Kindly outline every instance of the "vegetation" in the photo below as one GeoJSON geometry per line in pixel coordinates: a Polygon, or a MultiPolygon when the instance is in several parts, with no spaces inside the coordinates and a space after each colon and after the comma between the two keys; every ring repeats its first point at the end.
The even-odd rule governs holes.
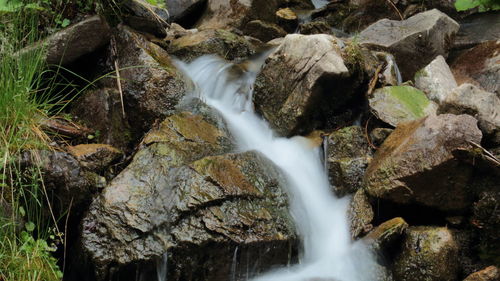
{"type": "Polygon", "coordinates": [[[500,10],[500,2],[497,0],[456,0],[455,4],[455,8],[459,11],[465,11],[470,9],[477,8],[481,11],[496,10],[500,10]]]}
{"type": "MultiPolygon", "coordinates": [[[[46,5],[56,5],[65,1],[16,1],[0,0],[0,79],[0,280],[19,281],[34,280],[61,280],[63,274],[51,252],[55,251],[63,236],[57,227],[57,221],[51,209],[49,197],[45,189],[40,169],[36,167],[27,168],[21,166],[19,158],[24,150],[46,148],[49,138],[41,129],[42,121],[63,104],[65,95],[61,95],[53,89],[67,91],[67,87],[61,87],[54,81],[59,72],[49,70],[44,63],[44,49],[34,48],[28,51],[19,51],[24,47],[37,41],[41,35],[39,21],[50,17],[56,10],[49,13],[46,5]]],[[[67,24],[54,16],[51,25],[62,27],[67,24]]]]}

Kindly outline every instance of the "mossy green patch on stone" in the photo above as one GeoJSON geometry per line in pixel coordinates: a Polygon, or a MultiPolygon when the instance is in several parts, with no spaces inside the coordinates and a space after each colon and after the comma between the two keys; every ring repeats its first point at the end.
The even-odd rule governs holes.
{"type": "Polygon", "coordinates": [[[391,86],[376,90],[369,102],[371,107],[375,110],[380,119],[396,127],[401,122],[403,122],[415,120],[436,112],[437,107],[434,103],[430,102],[423,92],[413,87],[405,85],[403,86],[391,86]]]}

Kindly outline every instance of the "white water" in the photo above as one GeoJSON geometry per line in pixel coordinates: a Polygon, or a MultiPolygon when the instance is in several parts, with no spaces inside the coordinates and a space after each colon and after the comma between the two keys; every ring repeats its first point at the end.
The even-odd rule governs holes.
{"type": "Polygon", "coordinates": [[[188,64],[179,63],[179,67],[183,69],[196,85],[196,91],[194,95],[203,99],[206,103],[220,111],[228,124],[230,130],[235,137],[240,150],[256,150],[261,152],[276,164],[286,175],[292,215],[296,223],[297,230],[303,242],[303,252],[300,258],[300,264],[277,270],[256,278],[256,280],[289,281],[298,280],[303,281],[308,280],[371,281],[371,255],[361,242],[353,243],[349,235],[347,215],[348,200],[335,198],[332,193],[321,159],[321,150],[314,148],[305,137],[281,138],[275,136],[267,123],[254,113],[252,101],[253,84],[257,73],[265,57],[260,58],[245,66],[250,70],[238,76],[234,75],[235,66],[213,56],[204,56],[188,64]]]}

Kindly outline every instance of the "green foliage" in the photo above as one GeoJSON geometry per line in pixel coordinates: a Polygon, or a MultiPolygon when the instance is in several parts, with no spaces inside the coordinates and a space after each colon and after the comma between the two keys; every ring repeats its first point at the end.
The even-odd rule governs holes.
{"type": "Polygon", "coordinates": [[[459,11],[464,11],[478,7],[480,12],[491,10],[500,10],[500,1],[496,0],[456,0],[455,5],[456,10],[459,11]]]}

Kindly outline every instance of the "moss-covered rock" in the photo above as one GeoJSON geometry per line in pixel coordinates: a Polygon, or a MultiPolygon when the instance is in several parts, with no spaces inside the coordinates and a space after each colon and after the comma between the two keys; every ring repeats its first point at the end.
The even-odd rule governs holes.
{"type": "Polygon", "coordinates": [[[370,106],[381,120],[396,127],[399,123],[419,119],[425,116],[436,113],[437,105],[430,101],[423,92],[410,86],[390,86],[375,90],[369,101],[370,106]]]}
{"type": "Polygon", "coordinates": [[[327,163],[329,179],[337,195],[342,196],[348,194],[355,193],[363,184],[363,177],[366,169],[371,158],[372,153],[362,128],[358,126],[351,126],[335,131],[328,136],[327,151],[327,163]]]}
{"type": "Polygon", "coordinates": [[[110,145],[104,144],[81,144],[74,146],[69,146],[65,149],[79,161],[82,166],[90,170],[98,172],[102,171],[108,167],[112,163],[117,160],[122,156],[122,152],[115,148],[110,145]]]}
{"type": "Polygon", "coordinates": [[[408,225],[404,219],[400,217],[397,217],[390,220],[384,222],[376,227],[366,235],[363,239],[371,246],[374,251],[379,253],[383,253],[387,251],[391,248],[395,246],[395,242],[403,235],[408,227],[408,225]]]}
{"type": "Polygon", "coordinates": [[[350,203],[348,212],[348,216],[350,223],[350,229],[352,238],[354,239],[364,233],[368,232],[372,228],[371,221],[373,220],[374,214],[371,205],[367,196],[364,190],[359,189],[354,195],[350,203]]]}
{"type": "Polygon", "coordinates": [[[273,23],[269,23],[258,20],[249,21],[245,26],[243,30],[245,34],[256,38],[266,42],[276,38],[284,37],[288,33],[284,29],[277,25],[273,23]]]}
{"type": "Polygon", "coordinates": [[[395,264],[393,270],[395,279],[403,281],[418,281],[437,280],[448,281],[457,280],[459,268],[458,257],[458,247],[450,230],[444,227],[410,227],[406,232],[403,245],[401,251],[395,260],[395,264]]]}
{"type": "Polygon", "coordinates": [[[82,246],[86,255],[95,267],[99,278],[107,278],[112,270],[125,279],[127,268],[136,268],[146,273],[164,253],[168,252],[168,276],[174,279],[207,280],[221,280],[222,276],[229,276],[235,247],[239,247],[239,254],[256,260],[262,250],[269,251],[269,255],[257,270],[265,269],[274,264],[286,264],[288,255],[277,255],[285,251],[290,251],[296,240],[293,223],[287,209],[288,203],[283,188],[283,179],[276,167],[262,155],[256,152],[228,154],[233,148],[233,144],[221,118],[215,111],[197,100],[180,108],[191,108],[192,112],[181,111],[169,117],[146,135],[139,150],[132,161],[105,189],[102,195],[94,201],[88,214],[83,220],[82,246]]]}
{"type": "Polygon", "coordinates": [[[465,277],[464,281],[492,281],[499,280],[500,278],[500,270],[495,266],[489,266],[477,272],[470,274],[466,279],[465,277]]]}
{"type": "Polygon", "coordinates": [[[413,202],[447,211],[457,211],[466,209],[472,201],[468,187],[468,183],[471,177],[472,167],[455,157],[454,153],[461,150],[474,150],[470,142],[480,143],[482,135],[477,126],[477,122],[472,116],[443,114],[438,116],[430,116],[414,121],[400,124],[393,133],[389,136],[378,150],[369,165],[365,175],[366,189],[371,196],[387,199],[399,203],[409,203],[413,202]]]}

